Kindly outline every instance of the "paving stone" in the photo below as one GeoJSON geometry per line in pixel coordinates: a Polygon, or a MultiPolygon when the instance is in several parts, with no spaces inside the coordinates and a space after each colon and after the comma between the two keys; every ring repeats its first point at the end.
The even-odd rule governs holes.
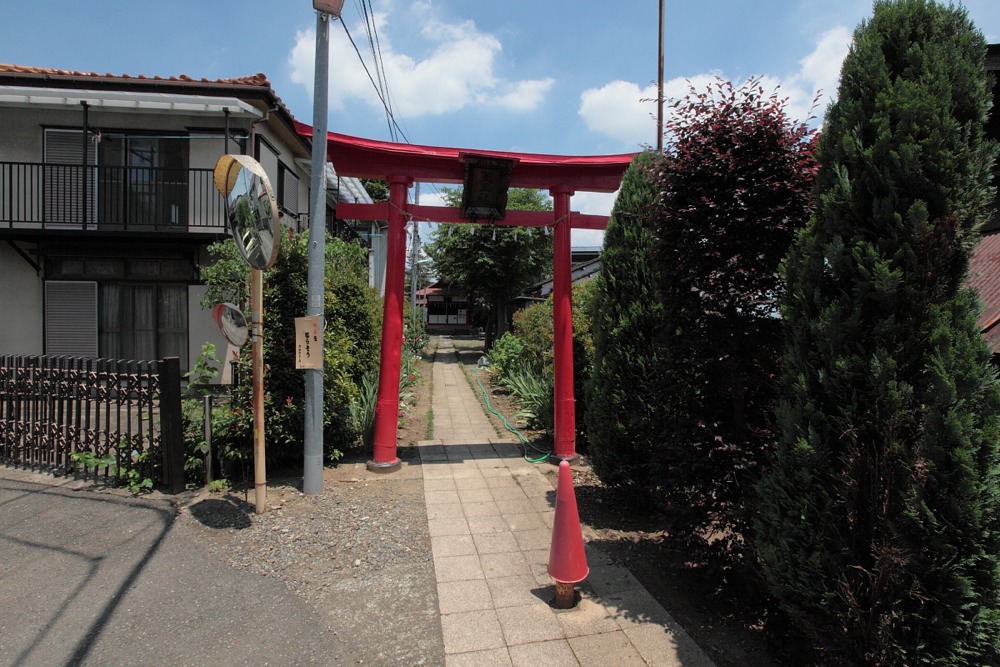
{"type": "Polygon", "coordinates": [[[495,608],[516,607],[537,604],[548,608],[546,602],[535,593],[541,588],[532,576],[518,575],[516,576],[490,579],[486,580],[493,598],[495,608]]]}
{"type": "Polygon", "coordinates": [[[470,503],[462,505],[463,514],[467,517],[490,516],[496,516],[501,515],[501,511],[497,504],[491,500],[486,502],[480,502],[470,503]]]}
{"type": "Polygon", "coordinates": [[[428,519],[428,526],[429,533],[432,538],[445,535],[466,534],[470,533],[470,527],[467,521],[463,516],[458,518],[428,519]]]}
{"type": "Polygon", "coordinates": [[[445,667],[512,667],[512,661],[506,648],[488,650],[446,655],[445,667]]]}
{"type": "Polygon", "coordinates": [[[477,551],[480,555],[487,554],[519,552],[518,544],[512,532],[492,532],[490,533],[478,533],[473,535],[473,539],[476,546],[477,551]]]}
{"type": "Polygon", "coordinates": [[[485,577],[477,555],[463,555],[438,558],[434,559],[437,582],[461,581],[479,579],[484,579],[485,577]]]}
{"type": "Polygon", "coordinates": [[[441,617],[445,650],[445,654],[465,653],[490,649],[500,649],[506,646],[501,627],[495,611],[491,609],[450,614],[441,617]]]}
{"type": "MultiPolygon", "coordinates": [[[[608,610],[603,606],[590,599],[584,598],[572,609],[558,611],[555,616],[562,628],[565,637],[572,637],[600,634],[614,632],[620,629],[608,610]]],[[[551,596],[555,598],[555,586],[551,590],[551,596]]],[[[651,664],[660,664],[655,662],[651,664]]]]}
{"type": "Polygon", "coordinates": [[[532,604],[525,606],[502,608],[496,610],[506,643],[509,646],[559,639],[563,638],[562,630],[551,609],[546,604],[532,604]]]}
{"type": "Polygon", "coordinates": [[[439,606],[441,614],[448,614],[480,610],[493,609],[493,602],[490,591],[485,580],[466,580],[450,582],[439,582],[437,587],[439,600],[439,606]]]}
{"type": "Polygon", "coordinates": [[[501,553],[479,554],[480,561],[485,577],[489,579],[517,576],[533,576],[532,571],[523,554],[518,551],[509,553],[501,553]]]}
{"type": "Polygon", "coordinates": [[[623,631],[618,632],[570,638],[569,643],[581,667],[647,667],[647,663],[641,656],[623,631]]]}
{"type": "Polygon", "coordinates": [[[507,532],[509,529],[506,521],[499,515],[487,516],[468,517],[467,524],[469,529],[472,534],[495,532],[507,532]]]}
{"type": "MultiPolygon", "coordinates": [[[[508,649],[512,667],[577,667],[579,664],[568,642],[563,639],[512,646],[508,649]]],[[[447,663],[450,667],[451,663],[447,663]]]]}
{"type": "Polygon", "coordinates": [[[444,535],[431,538],[431,542],[432,554],[435,559],[445,557],[467,555],[476,555],[476,547],[471,534],[460,534],[458,535],[444,535]]]}

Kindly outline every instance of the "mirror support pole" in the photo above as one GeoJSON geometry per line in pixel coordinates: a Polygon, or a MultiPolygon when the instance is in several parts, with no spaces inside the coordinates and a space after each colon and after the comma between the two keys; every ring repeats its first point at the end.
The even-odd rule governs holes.
{"type": "MultiPolygon", "coordinates": [[[[325,310],[325,259],[326,207],[327,117],[329,40],[329,26],[328,15],[317,11],[311,175],[306,315],[323,317],[325,310]]],[[[304,371],[304,459],[303,492],[308,495],[321,493],[323,484],[323,455],[324,369],[309,369],[304,371]]],[[[323,342],[321,337],[319,354],[323,355],[323,342]]]]}
{"type": "Polygon", "coordinates": [[[263,514],[266,509],[266,479],[265,456],[263,359],[263,324],[262,319],[263,289],[262,270],[251,268],[251,322],[253,393],[253,446],[254,468],[255,509],[257,514],[263,514]]]}

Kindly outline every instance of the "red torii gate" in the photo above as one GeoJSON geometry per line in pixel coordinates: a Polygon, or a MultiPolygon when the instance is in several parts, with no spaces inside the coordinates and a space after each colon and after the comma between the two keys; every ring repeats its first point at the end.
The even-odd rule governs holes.
{"type": "MultiPolygon", "coordinates": [[[[605,229],[608,216],[587,215],[570,211],[570,198],[576,191],[615,192],[620,186],[621,178],[635,154],[592,156],[565,156],[474,150],[384,142],[328,132],[327,157],[339,175],[386,180],[390,186],[390,201],[376,204],[338,203],[338,218],[388,221],[386,278],[379,383],[372,459],[367,465],[372,470],[393,471],[402,465],[397,455],[398,392],[403,329],[406,222],[412,218],[443,223],[471,223],[458,208],[409,205],[406,192],[414,182],[464,183],[468,158],[500,159],[511,164],[509,187],[547,189],[553,198],[553,212],[508,210],[502,220],[491,220],[489,224],[513,226],[553,226],[553,268],[555,433],[554,458],[565,460],[574,459],[576,430],[573,372],[571,295],[571,229],[605,229]]],[[[313,127],[296,121],[296,131],[312,141],[313,127]]]]}

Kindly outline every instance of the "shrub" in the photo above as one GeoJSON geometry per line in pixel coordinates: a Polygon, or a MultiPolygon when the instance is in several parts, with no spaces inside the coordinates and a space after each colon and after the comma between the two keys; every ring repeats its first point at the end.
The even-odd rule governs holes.
{"type": "Polygon", "coordinates": [[[655,416],[655,445],[652,463],[659,495],[669,503],[677,532],[722,538],[713,543],[729,559],[740,558],[753,509],[753,486],[775,447],[773,404],[777,395],[776,376],[780,368],[781,326],[776,298],[783,292],[778,268],[797,231],[809,216],[814,167],[810,129],[786,115],[784,101],[752,80],[737,89],[722,80],[702,91],[693,90],[678,105],[668,127],[674,138],[670,151],[658,165],[659,209],[654,217],[656,275],[661,311],[653,392],[660,407],[655,416]]]}
{"type": "Polygon", "coordinates": [[[490,372],[497,381],[503,383],[510,375],[514,367],[523,357],[526,348],[525,344],[519,337],[508,331],[503,334],[495,343],[486,356],[489,363],[490,372]]]}
{"type": "MultiPolygon", "coordinates": [[[[367,284],[367,259],[365,250],[354,244],[328,237],[326,243],[326,277],[324,352],[324,441],[328,457],[339,456],[339,448],[355,447],[360,437],[350,407],[358,394],[358,386],[365,374],[377,365],[380,334],[379,298],[367,284]]],[[[286,229],[277,261],[264,275],[264,406],[269,460],[274,462],[296,460],[301,457],[304,427],[304,380],[301,371],[294,369],[295,332],[293,319],[305,313],[308,255],[307,249],[308,233],[298,234],[286,229]]],[[[220,301],[246,304],[248,267],[230,239],[209,247],[217,262],[202,270],[208,289],[202,305],[207,308],[220,301]]],[[[251,411],[252,375],[249,344],[242,348],[238,363],[240,384],[233,391],[231,403],[220,425],[221,445],[231,450],[241,450],[240,457],[249,458],[252,445],[253,420],[251,411]]]]}
{"type": "MultiPolygon", "coordinates": [[[[551,296],[543,302],[537,302],[515,313],[513,318],[514,332],[524,344],[524,351],[521,357],[537,375],[553,377],[554,363],[553,301],[551,296]]],[[[575,410],[578,429],[583,426],[586,407],[585,388],[590,376],[593,357],[593,343],[590,320],[591,303],[594,293],[592,280],[573,284],[572,290],[573,350],[575,410]]],[[[585,431],[577,431],[577,451],[584,451],[587,442],[585,431]]]]}
{"type": "Polygon", "coordinates": [[[519,401],[520,409],[513,417],[520,420],[526,427],[551,432],[554,425],[554,391],[552,374],[544,371],[536,371],[530,364],[522,362],[513,365],[503,383],[519,401]]]}

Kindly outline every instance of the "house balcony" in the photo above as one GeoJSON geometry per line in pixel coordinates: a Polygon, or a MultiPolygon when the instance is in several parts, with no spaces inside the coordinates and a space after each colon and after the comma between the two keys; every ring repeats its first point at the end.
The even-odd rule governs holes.
{"type": "Polygon", "coordinates": [[[211,168],[172,169],[151,167],[93,166],[16,162],[0,162],[0,238],[40,238],[52,236],[147,236],[212,239],[227,234],[225,202],[216,189],[211,168]]]}

